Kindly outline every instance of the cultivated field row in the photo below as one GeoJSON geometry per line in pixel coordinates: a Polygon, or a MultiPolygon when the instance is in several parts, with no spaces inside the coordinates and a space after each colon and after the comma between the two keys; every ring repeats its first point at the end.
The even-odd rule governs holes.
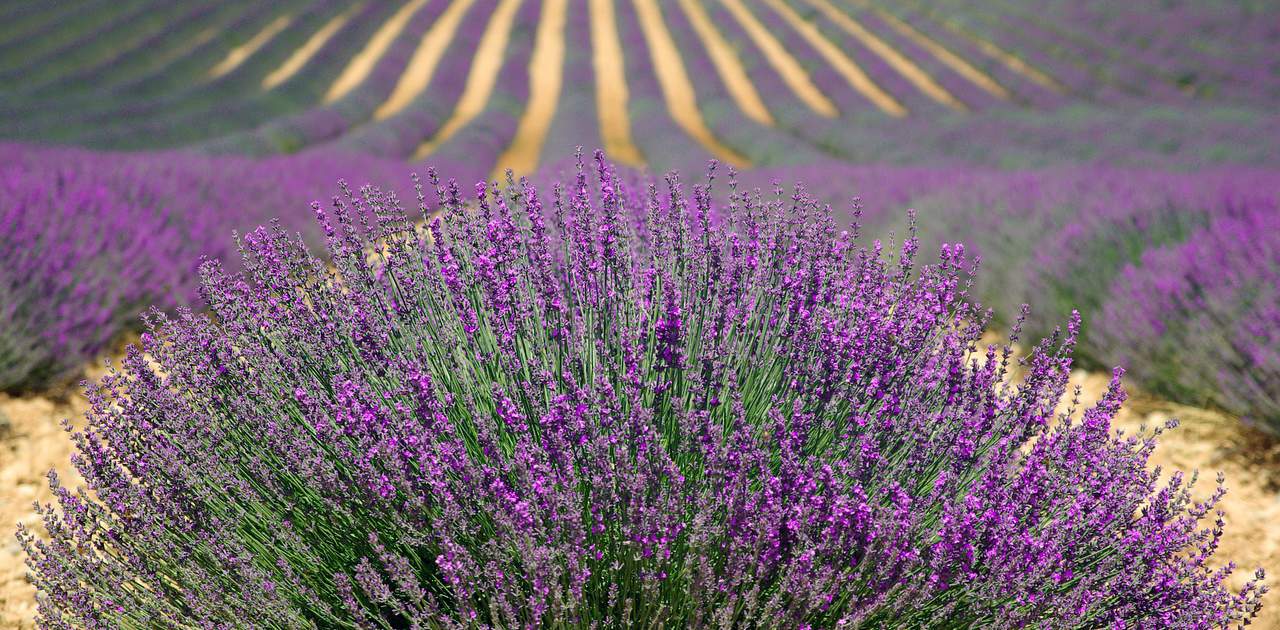
{"type": "Polygon", "coordinates": [[[712,156],[739,166],[791,162],[820,155],[859,160],[868,129],[890,128],[896,137],[918,124],[957,125],[968,113],[1047,110],[1078,102],[1112,105],[1154,101],[1179,106],[1210,96],[1241,103],[1277,93],[1273,47],[1264,31],[1253,44],[1224,41],[1230,33],[1188,9],[1179,37],[1170,37],[1135,11],[1066,3],[1050,12],[1032,12],[1006,0],[924,2],[872,0],[589,0],[411,0],[403,3],[309,1],[168,3],[128,0],[121,2],[83,2],[76,11],[42,9],[22,2],[4,11],[0,37],[0,76],[4,83],[0,136],[122,149],[191,146],[241,153],[291,152],[323,146],[416,160],[467,161],[531,172],[551,156],[565,155],[565,142],[604,147],[623,163],[660,167],[689,166],[712,156]]]}

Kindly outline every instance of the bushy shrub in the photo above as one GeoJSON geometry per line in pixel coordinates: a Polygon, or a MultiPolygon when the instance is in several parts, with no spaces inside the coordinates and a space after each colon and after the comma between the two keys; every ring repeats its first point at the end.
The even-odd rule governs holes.
{"type": "Polygon", "coordinates": [[[201,255],[224,258],[235,251],[226,235],[233,230],[251,229],[275,213],[291,228],[300,230],[316,244],[323,240],[309,212],[289,212],[293,199],[328,192],[339,165],[380,181],[391,163],[399,174],[400,163],[328,153],[257,159],[203,156],[187,153],[124,154],[0,143],[0,391],[23,392],[60,385],[131,327],[148,306],[166,309],[198,301],[198,263],[201,255]]]}
{"type": "MultiPolygon", "coordinates": [[[[183,247],[184,237],[163,212],[147,203],[128,200],[92,173],[30,165],[8,165],[0,169],[0,303],[0,391],[11,391],[54,382],[81,367],[85,360],[103,350],[111,340],[149,304],[167,308],[196,297],[194,283],[181,281],[184,269],[173,262],[190,257],[183,247]]],[[[184,271],[190,277],[196,268],[194,262],[184,271]]]]}
{"type": "Polygon", "coordinates": [[[1032,336],[1047,334],[1073,309],[1079,309],[1087,320],[1078,354],[1091,367],[1124,366],[1146,390],[1192,405],[1214,404],[1266,426],[1280,427],[1280,385],[1273,350],[1280,295],[1275,289],[1280,227],[1280,179],[1275,172],[1235,169],[1186,174],[1100,169],[1006,174],[961,172],[926,198],[916,198],[926,219],[946,225],[948,235],[965,240],[989,264],[976,292],[1000,313],[1012,313],[1023,300],[1038,305],[1026,326],[1032,336]]]}
{"type": "Polygon", "coordinates": [[[548,198],[526,182],[476,187],[472,206],[454,184],[435,185],[439,206],[424,228],[409,221],[396,198],[368,187],[317,210],[333,264],[322,263],[278,225],[245,235],[243,275],[229,275],[214,261],[201,269],[210,314],[152,315],[150,330],[117,371],[89,389],[92,406],[74,461],[89,490],[55,487],[60,508],[43,508],[48,538],[19,532],[39,591],[43,627],[834,627],[1019,626],[1221,628],[1255,614],[1263,588],[1257,581],[1232,593],[1213,557],[1223,524],[1212,516],[1221,488],[1205,501],[1192,500],[1190,481],[1177,474],[1162,484],[1147,466],[1155,435],[1116,437],[1108,426],[1124,399],[1118,376],[1100,402],[1075,417],[1055,411],[1065,392],[1079,320],[1025,358],[1025,378],[1010,379],[1011,349],[977,346],[987,320],[968,300],[971,266],[962,246],[946,246],[937,264],[917,266],[914,231],[899,246],[863,245],[802,191],[771,196],[731,189],[727,198],[669,175],[664,188],[629,186],[600,158],[548,198]]]}
{"type": "Polygon", "coordinates": [[[1216,218],[1207,226],[1193,233],[1186,241],[1147,251],[1138,263],[1125,267],[1115,282],[1110,299],[1090,333],[1093,347],[1110,349],[1107,358],[1132,366],[1141,379],[1156,391],[1175,398],[1219,405],[1274,433],[1280,433],[1280,214],[1275,207],[1248,206],[1216,218]]]}

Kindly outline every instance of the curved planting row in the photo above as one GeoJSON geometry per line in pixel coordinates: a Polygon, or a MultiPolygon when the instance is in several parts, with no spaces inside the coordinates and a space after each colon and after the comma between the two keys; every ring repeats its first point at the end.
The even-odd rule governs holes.
{"type": "Polygon", "coordinates": [[[232,230],[249,230],[278,216],[288,228],[315,236],[307,199],[326,199],[340,174],[352,174],[383,185],[402,184],[402,164],[339,154],[306,154],[262,160],[205,157],[187,153],[108,154],[72,149],[40,149],[22,145],[0,144],[0,251],[0,391],[20,391],[62,383],[129,329],[138,327],[140,312],[151,306],[166,309],[195,302],[197,285],[196,267],[201,256],[227,258],[234,252],[232,230]]]}
{"type": "Polygon", "coordinates": [[[1111,169],[1014,173],[955,171],[952,181],[912,200],[926,220],[943,226],[939,232],[972,244],[988,266],[990,283],[978,289],[1000,312],[1015,312],[1021,302],[1039,306],[1027,322],[1031,334],[1045,334],[1074,309],[1084,314],[1083,356],[1096,366],[1123,365],[1148,389],[1186,403],[1217,405],[1280,435],[1280,393],[1274,339],[1280,296],[1275,289],[1280,239],[1280,175],[1272,171],[1208,171],[1194,175],[1111,169]]]}
{"type": "Polygon", "coordinates": [[[1132,366],[1136,376],[1159,393],[1179,400],[1213,403],[1243,416],[1251,424],[1280,434],[1280,214],[1273,199],[1269,205],[1233,207],[1209,217],[1207,225],[1193,231],[1185,241],[1145,251],[1140,259],[1125,266],[1089,334],[1089,343],[1111,361],[1132,366]]]}

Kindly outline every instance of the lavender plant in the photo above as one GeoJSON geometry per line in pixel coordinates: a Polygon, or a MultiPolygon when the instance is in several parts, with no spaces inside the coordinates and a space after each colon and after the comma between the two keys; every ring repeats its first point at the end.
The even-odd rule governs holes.
{"type": "Polygon", "coordinates": [[[0,391],[13,391],[46,385],[61,380],[107,346],[150,303],[166,308],[195,297],[192,283],[181,283],[182,267],[154,264],[160,260],[171,261],[182,248],[183,235],[160,209],[145,203],[129,203],[99,178],[87,173],[59,170],[44,164],[9,164],[0,169],[0,261],[0,391]],[[132,238],[107,227],[130,225],[139,234],[132,238]]]}
{"type": "Polygon", "coordinates": [[[1090,330],[1091,346],[1109,349],[1109,359],[1133,366],[1140,378],[1157,392],[1181,400],[1213,404],[1227,409],[1271,433],[1280,432],[1280,245],[1280,218],[1275,207],[1252,206],[1216,218],[1185,241],[1146,252],[1138,263],[1124,267],[1113,286],[1110,298],[1099,314],[1099,326],[1090,330]],[[1183,360],[1187,355],[1199,358],[1193,361],[1183,360]]]}
{"type": "Polygon", "coordinates": [[[138,315],[151,306],[167,309],[198,301],[197,262],[200,256],[224,257],[233,251],[229,243],[215,235],[260,224],[274,211],[292,228],[302,230],[317,243],[322,237],[308,214],[287,212],[290,198],[323,192],[339,170],[361,172],[377,181],[390,181],[384,175],[401,164],[328,152],[264,159],[198,156],[190,153],[116,154],[0,143],[0,306],[0,392],[26,392],[61,385],[138,322],[138,315]]]}
{"type": "Polygon", "coordinates": [[[630,186],[597,154],[596,163],[547,195],[526,181],[477,185],[470,205],[457,185],[431,177],[437,200],[422,228],[410,221],[395,196],[370,187],[316,207],[332,263],[322,263],[278,225],[244,235],[242,275],[205,262],[201,275],[210,313],[156,314],[121,369],[87,388],[92,405],[74,460],[88,487],[74,492],[50,476],[60,507],[42,507],[48,537],[18,532],[40,595],[39,623],[45,627],[736,627],[1222,627],[1246,621],[1258,610],[1262,575],[1233,593],[1213,556],[1223,525],[1213,514],[1222,486],[1199,502],[1180,473],[1163,482],[1146,464],[1156,435],[1118,436],[1108,426],[1124,399],[1119,373],[1095,407],[1059,413],[1079,322],[1038,345],[1014,380],[1011,348],[977,345],[988,317],[967,298],[973,267],[961,246],[945,246],[937,263],[919,265],[914,230],[901,245],[865,244],[804,192],[730,191],[717,198],[708,179],[691,189],[671,174],[662,188],[630,186]]]}

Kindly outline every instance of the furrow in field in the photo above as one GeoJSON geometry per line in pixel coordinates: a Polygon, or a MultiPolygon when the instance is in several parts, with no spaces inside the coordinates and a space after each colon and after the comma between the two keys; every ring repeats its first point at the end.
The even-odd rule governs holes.
{"type": "Polygon", "coordinates": [[[812,81],[809,75],[800,64],[770,32],[758,20],[740,0],[721,0],[723,4],[765,57],[767,61],[778,73],[797,97],[816,113],[829,118],[837,117],[839,113],[835,105],[812,81]]]}
{"type": "Polygon", "coordinates": [[[627,109],[628,93],[623,52],[618,35],[614,0],[590,0],[592,58],[596,88],[596,104],[599,121],[599,131],[604,151],[614,160],[632,166],[642,166],[645,160],[632,140],[630,121],[627,109]]]}
{"type": "Polygon", "coordinates": [[[633,0],[638,19],[648,45],[653,66],[670,115],[685,132],[720,160],[738,167],[747,167],[750,163],[748,159],[718,140],[706,125],[698,106],[695,91],[685,69],[680,53],[668,30],[656,0],[633,0]]]}
{"type": "Polygon", "coordinates": [[[265,77],[262,82],[262,89],[270,90],[290,79],[305,67],[308,63],[351,18],[363,5],[357,4],[331,19],[308,38],[306,42],[292,53],[284,62],[265,77]]]}
{"type": "Polygon", "coordinates": [[[534,48],[528,65],[530,92],[526,108],[518,124],[514,139],[498,159],[493,172],[495,177],[508,168],[518,174],[528,174],[536,169],[546,138],[547,131],[554,117],[562,86],[565,51],[564,36],[569,0],[544,0],[534,48]]]}
{"type": "Polygon", "coordinates": [[[960,111],[968,111],[968,107],[911,60],[866,28],[851,16],[835,7],[827,0],[807,0],[809,4],[818,10],[837,26],[853,37],[861,44],[879,57],[920,91],[939,103],[960,111]]]}
{"type": "Polygon", "coordinates": [[[493,12],[475,53],[465,88],[451,116],[430,139],[422,143],[413,154],[413,160],[421,160],[428,156],[484,111],[490,99],[501,70],[517,12],[523,0],[503,0],[493,12]]]}
{"type": "MultiPolygon", "coordinates": [[[[966,60],[1009,91],[1012,101],[1036,107],[1051,108],[1062,103],[1070,95],[1050,88],[1022,73],[1013,70],[998,58],[984,51],[974,40],[967,38],[944,26],[942,19],[919,6],[900,1],[889,3],[878,0],[859,0],[899,20],[953,52],[956,56],[966,60]]],[[[1030,57],[1022,60],[1053,77],[1048,68],[1039,68],[1030,57]]]]}
{"type": "Polygon", "coordinates": [[[521,118],[530,99],[531,87],[528,61],[533,55],[542,7],[540,1],[526,1],[520,3],[508,43],[504,52],[492,93],[485,103],[483,111],[454,134],[449,140],[439,145],[427,160],[428,164],[441,169],[441,173],[453,173],[459,182],[466,183],[484,180],[493,172],[498,156],[511,145],[521,118]]]}
{"type": "Polygon", "coordinates": [[[859,5],[870,10],[893,29],[908,40],[927,51],[943,64],[970,82],[992,95],[1003,100],[1010,100],[1012,96],[1008,90],[993,78],[927,35],[917,30],[909,24],[879,7],[872,6],[865,0],[856,0],[859,5]]]}
{"type": "Polygon", "coordinates": [[[83,6],[78,6],[68,3],[55,7],[45,6],[44,1],[24,7],[15,7],[16,11],[5,15],[0,20],[0,47],[7,45],[13,41],[28,37],[32,34],[42,32],[50,26],[61,26],[65,24],[68,14],[74,13],[79,14],[87,9],[83,6]]]}
{"type": "Polygon", "coordinates": [[[413,15],[426,4],[429,0],[411,0],[394,13],[373,35],[362,50],[354,56],[328,90],[323,99],[323,103],[331,103],[345,96],[361,84],[372,72],[379,61],[406,26],[413,15]]]}
{"type": "Polygon", "coordinates": [[[714,157],[685,131],[670,115],[653,63],[653,56],[647,52],[649,46],[634,2],[624,0],[616,5],[618,17],[617,27],[624,52],[629,88],[628,111],[635,141],[653,173],[664,173],[672,169],[695,171],[705,164],[707,159],[714,157]]]}
{"type": "MultiPolygon", "coordinates": [[[[539,173],[567,173],[571,161],[577,162],[569,158],[579,146],[588,154],[605,147],[597,103],[598,93],[593,46],[587,44],[592,41],[592,26],[593,14],[588,3],[579,3],[582,9],[570,12],[566,25],[566,41],[571,44],[567,46],[564,67],[563,89],[557,104],[557,110],[548,132],[539,163],[539,173]]],[[[634,78],[623,65],[629,100],[636,85],[634,78]]],[[[628,112],[627,122],[633,144],[635,140],[634,123],[628,112]]],[[[643,166],[649,162],[637,144],[637,152],[644,160],[643,166]]],[[[619,12],[617,0],[613,0],[615,17],[619,12]]]]}
{"type": "Polygon", "coordinates": [[[679,0],[682,10],[707,51],[721,79],[729,93],[743,113],[750,119],[767,126],[775,126],[775,120],[763,101],[733,48],[716,27],[699,0],[679,0]]]}
{"type": "MultiPolygon", "coordinates": [[[[80,7],[63,18],[25,32],[15,32],[13,38],[0,45],[0,74],[23,70],[25,75],[31,75],[30,71],[74,53],[76,48],[119,29],[120,25],[130,23],[156,8],[156,0],[126,0],[115,2],[108,0],[99,0],[80,7]]],[[[52,14],[54,9],[45,9],[52,14]]]]}
{"type": "MultiPolygon", "coordinates": [[[[182,71],[166,72],[146,86],[138,86],[137,92],[148,96],[137,102],[119,103],[82,122],[77,143],[104,148],[125,149],[185,145],[204,142],[216,147],[213,137],[236,135],[241,139],[233,146],[229,142],[214,150],[226,152],[264,152],[295,151],[310,143],[311,134],[301,141],[294,131],[300,124],[301,111],[316,104],[350,59],[363,47],[368,38],[396,8],[380,2],[368,2],[294,79],[270,92],[261,91],[261,79],[288,56],[311,29],[331,18],[338,10],[325,7],[299,15],[299,27],[287,29],[254,57],[267,61],[251,63],[215,82],[201,82],[191,87],[174,82],[174,77],[202,77],[231,47],[243,41],[243,36],[231,38],[221,36],[191,59],[182,62],[182,71]],[[254,135],[272,138],[270,147],[247,146],[254,135]],[[260,127],[261,133],[248,131],[260,127]]],[[[273,4],[267,11],[233,28],[234,34],[254,32],[278,13],[280,4],[273,4]]],[[[309,3],[291,0],[288,7],[301,8],[309,3]]]]}
{"type": "MultiPolygon", "coordinates": [[[[138,80],[167,72],[172,65],[211,42],[247,17],[262,14],[273,16],[276,11],[231,2],[214,8],[206,14],[190,19],[178,20],[126,54],[120,56],[104,66],[64,76],[44,86],[40,93],[47,98],[32,103],[31,108],[39,110],[41,116],[47,117],[55,112],[64,120],[71,116],[79,119],[80,113],[115,99],[105,98],[107,93],[115,93],[131,101],[136,95],[127,87],[138,80]]],[[[202,72],[180,75],[183,81],[202,81],[202,72]]]]}
{"type": "MultiPolygon", "coordinates": [[[[756,167],[788,163],[820,161],[823,157],[820,152],[784,129],[781,121],[775,119],[775,125],[766,125],[747,117],[731,95],[723,82],[711,79],[720,75],[701,38],[683,11],[673,10],[665,14],[668,29],[680,50],[688,74],[692,77],[706,79],[693,81],[699,108],[708,127],[721,142],[741,153],[756,167]]],[[[806,111],[804,115],[810,119],[819,118],[806,111]]],[[[789,99],[785,86],[781,86],[783,94],[789,99]]],[[[746,57],[736,59],[745,65],[746,57]]],[[[805,107],[796,102],[800,109],[805,107]]]]}
{"type": "Polygon", "coordinates": [[[400,112],[425,90],[430,83],[438,65],[457,31],[458,25],[470,7],[474,4],[474,0],[454,0],[423,37],[420,44],[390,95],[374,113],[374,120],[383,120],[400,112]]]}
{"type": "Polygon", "coordinates": [[[476,0],[458,26],[456,33],[444,54],[443,59],[423,94],[397,115],[385,120],[357,126],[347,133],[332,140],[333,146],[351,151],[404,159],[409,159],[422,142],[436,134],[455,109],[474,68],[472,62],[483,34],[500,0],[476,0]]]}
{"type": "Polygon", "coordinates": [[[292,15],[286,14],[278,17],[243,44],[234,48],[217,64],[212,67],[206,75],[206,79],[215,79],[224,76],[237,68],[278,34],[290,25],[293,19],[292,15]]]}
{"type": "Polygon", "coordinates": [[[1101,74],[1106,81],[1131,94],[1142,96],[1156,96],[1160,98],[1178,98],[1184,95],[1176,87],[1176,80],[1161,68],[1146,62],[1136,50],[1128,49],[1127,45],[1114,41],[1099,41],[1099,35],[1093,32],[1083,35],[1069,27],[1075,23],[1069,19],[1062,20],[1067,26],[1057,23],[1058,19],[1050,19],[1041,11],[1033,11],[1020,4],[1007,2],[996,2],[995,10],[1014,20],[1013,27],[1048,40],[1057,40],[1056,48],[1092,67],[1095,74],[1101,74]]]}
{"type": "Polygon", "coordinates": [[[807,21],[782,0],[763,0],[771,8],[812,47],[844,78],[847,83],[884,112],[892,116],[899,117],[907,115],[907,109],[894,97],[880,87],[846,54],[822,34],[817,27],[807,21]]]}
{"type": "MultiPolygon", "coordinates": [[[[81,74],[65,76],[46,86],[45,91],[57,90],[57,100],[15,103],[13,120],[21,120],[35,137],[56,138],[60,141],[71,141],[78,136],[127,122],[124,112],[160,110],[164,103],[192,90],[211,86],[205,77],[211,67],[224,57],[229,49],[243,42],[243,33],[254,33],[290,6],[244,5],[228,2],[208,21],[189,21],[176,24],[153,42],[142,46],[126,57],[88,76],[81,74]]],[[[258,59],[270,56],[268,52],[291,34],[292,29],[288,29],[254,57],[258,59]]],[[[213,89],[227,87],[224,78],[213,89]]],[[[5,113],[0,113],[0,124],[7,123],[5,113]]],[[[308,19],[301,16],[295,24],[304,24],[308,19]]]]}
{"type": "Polygon", "coordinates": [[[945,29],[970,42],[984,54],[1002,64],[1011,71],[1047,89],[1060,94],[1068,92],[1066,86],[1047,74],[1038,69],[1015,54],[1006,50],[994,43],[966,28],[952,19],[929,12],[930,16],[945,29]]]}
{"type": "Polygon", "coordinates": [[[72,43],[38,59],[33,59],[15,73],[4,73],[0,79],[19,81],[18,87],[29,94],[40,94],[59,81],[69,76],[81,76],[106,66],[123,56],[139,49],[141,45],[171,24],[193,20],[213,9],[213,3],[201,3],[145,6],[108,24],[100,29],[77,39],[72,43]]]}

